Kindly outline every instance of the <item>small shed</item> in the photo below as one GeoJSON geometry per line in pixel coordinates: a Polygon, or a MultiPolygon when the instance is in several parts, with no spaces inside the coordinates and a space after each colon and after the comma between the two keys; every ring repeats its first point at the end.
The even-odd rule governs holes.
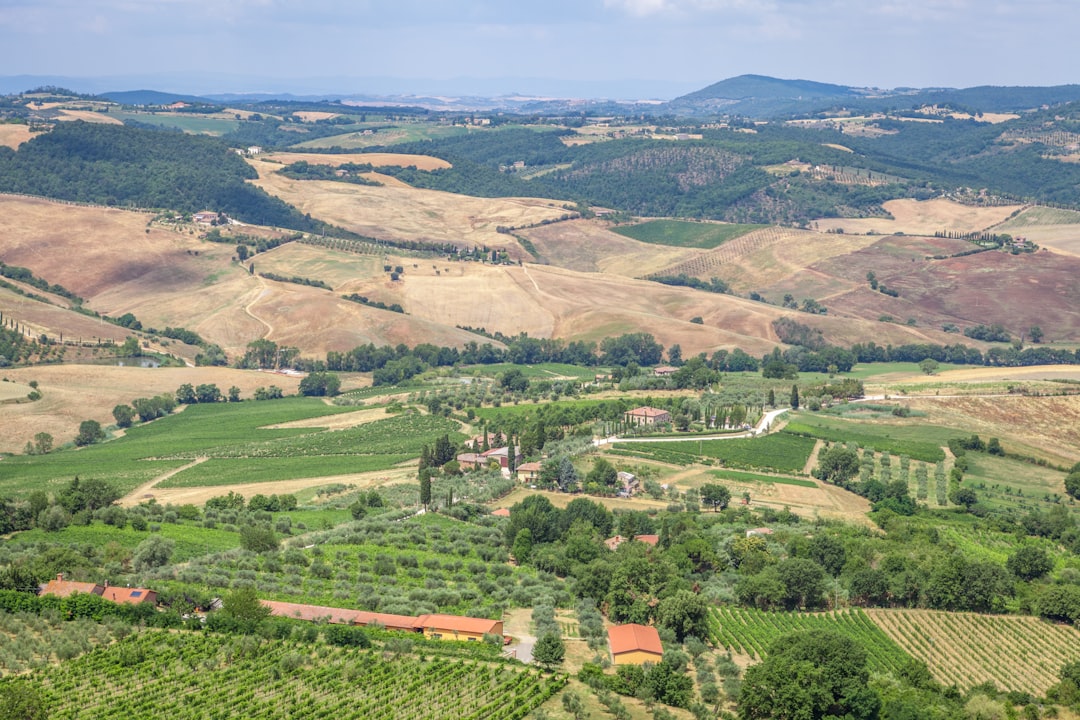
{"type": "Polygon", "coordinates": [[[663,647],[658,633],[655,627],[637,624],[615,625],[608,629],[609,643],[613,665],[641,665],[648,662],[656,664],[661,661],[663,654],[663,647]]]}

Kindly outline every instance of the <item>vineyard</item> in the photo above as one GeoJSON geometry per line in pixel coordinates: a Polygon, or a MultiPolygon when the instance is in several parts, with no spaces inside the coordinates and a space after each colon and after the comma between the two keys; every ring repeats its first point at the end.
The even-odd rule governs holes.
{"type": "Polygon", "coordinates": [[[379,651],[322,646],[314,654],[311,646],[289,642],[150,631],[30,676],[49,698],[49,716],[52,720],[112,717],[182,720],[186,718],[305,719],[352,717],[397,719],[401,718],[520,719],[564,686],[565,679],[516,666],[442,657],[431,658],[401,654],[389,660],[379,651]]]}
{"type": "Polygon", "coordinates": [[[984,615],[923,610],[875,610],[865,612],[887,635],[913,655],[926,662],[935,678],[945,684],[955,684],[964,689],[992,680],[999,688],[1042,694],[1057,681],[1061,667],[1066,663],[1080,659],[1080,631],[1068,626],[1051,624],[1033,617],[984,615]]]}
{"type": "Polygon", "coordinates": [[[821,613],[795,613],[769,612],[732,606],[711,608],[710,621],[710,639],[718,646],[722,646],[731,652],[760,659],[766,655],[769,647],[779,638],[790,633],[805,630],[827,629],[840,633],[856,641],[867,651],[870,671],[895,672],[902,667],[908,657],[902,648],[887,635],[860,608],[821,613]]]}
{"type": "Polygon", "coordinates": [[[777,433],[760,438],[721,440],[690,440],[678,442],[667,442],[617,443],[613,446],[618,454],[638,456],[681,465],[687,465],[698,461],[701,457],[721,460],[726,465],[751,468],[766,468],[784,472],[798,473],[802,471],[815,445],[813,439],[782,433],[777,433]]]}
{"type": "Polygon", "coordinates": [[[811,232],[779,227],[766,227],[746,234],[726,242],[715,249],[698,255],[654,273],[653,276],[672,276],[682,274],[705,279],[716,273],[718,268],[761,250],[784,242],[805,240],[815,234],[811,232]]]}

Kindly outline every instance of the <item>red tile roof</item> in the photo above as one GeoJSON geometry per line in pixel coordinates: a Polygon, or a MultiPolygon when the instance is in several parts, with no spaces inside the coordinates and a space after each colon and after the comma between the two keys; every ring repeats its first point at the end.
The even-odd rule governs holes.
{"type": "Polygon", "coordinates": [[[542,466],[540,462],[527,462],[517,467],[517,472],[539,472],[542,466]]]}
{"type": "Polygon", "coordinates": [[[157,592],[150,589],[109,586],[104,588],[102,595],[103,598],[116,603],[127,604],[139,604],[145,602],[156,604],[157,598],[157,592]]]}
{"type": "Polygon", "coordinates": [[[510,517],[511,514],[509,508],[500,508],[493,511],[492,514],[493,516],[504,517],[510,517]]]}
{"type": "Polygon", "coordinates": [[[378,613],[363,611],[359,611],[356,616],[355,621],[356,624],[366,626],[378,624],[387,629],[394,630],[415,631],[417,618],[413,616],[407,616],[383,613],[378,613]]]}
{"type": "Polygon", "coordinates": [[[415,627],[419,629],[432,628],[439,630],[445,630],[480,634],[500,632],[501,621],[442,614],[427,614],[417,617],[415,627]]]}
{"type": "Polygon", "coordinates": [[[655,408],[648,406],[644,406],[629,411],[625,414],[635,417],[653,418],[667,415],[671,415],[668,411],[655,408]]]}
{"type": "Polygon", "coordinates": [[[614,550],[623,543],[632,540],[642,542],[654,547],[657,545],[659,537],[654,534],[647,535],[637,535],[632,538],[628,538],[618,535],[604,541],[609,549],[614,550]]]}
{"type": "Polygon", "coordinates": [[[40,587],[40,595],[50,595],[60,597],[67,597],[76,593],[81,593],[101,595],[103,590],[103,586],[99,584],[64,580],[62,575],[58,575],[56,579],[51,580],[40,587]]]}
{"type": "Polygon", "coordinates": [[[663,656],[663,648],[657,631],[654,627],[635,624],[625,624],[627,625],[612,626],[608,630],[610,648],[613,655],[636,651],[643,651],[663,656]]]}
{"type": "Polygon", "coordinates": [[[270,609],[272,616],[291,618],[309,621],[319,621],[324,620],[331,623],[368,626],[376,623],[388,629],[416,631],[416,617],[390,614],[277,601],[261,600],[262,604],[270,609]]]}

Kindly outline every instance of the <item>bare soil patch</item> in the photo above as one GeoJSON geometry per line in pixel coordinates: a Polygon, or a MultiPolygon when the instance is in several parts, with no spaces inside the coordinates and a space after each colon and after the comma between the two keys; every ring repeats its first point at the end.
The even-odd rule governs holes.
{"type": "Polygon", "coordinates": [[[59,119],[62,121],[75,121],[79,120],[92,123],[120,125],[123,124],[121,120],[107,114],[85,110],[79,110],[65,109],[60,111],[59,119]]]}
{"type": "Polygon", "coordinates": [[[865,233],[873,231],[885,234],[903,233],[918,235],[933,235],[935,231],[978,232],[1003,221],[1016,211],[1022,209],[1021,205],[986,207],[969,206],[943,199],[920,201],[908,199],[886,201],[883,206],[895,219],[875,218],[823,218],[815,221],[815,226],[821,230],[842,228],[845,233],[865,233]]]}
{"type": "Polygon", "coordinates": [[[0,382],[0,403],[5,403],[11,401],[18,401],[25,400],[30,392],[34,389],[28,385],[9,381],[5,377],[5,381],[0,382]]]}
{"type": "Polygon", "coordinates": [[[311,153],[277,152],[272,154],[260,156],[260,161],[270,160],[279,161],[286,165],[302,161],[314,164],[336,167],[345,164],[369,164],[375,166],[394,166],[405,167],[414,166],[418,169],[428,171],[453,167],[450,163],[442,159],[431,156],[388,153],[361,153],[339,154],[311,153]]]}
{"type": "Polygon", "coordinates": [[[388,418],[385,408],[368,408],[356,411],[320,417],[309,418],[290,422],[266,426],[267,429],[318,428],[324,428],[328,430],[340,430],[350,428],[388,418]]]}

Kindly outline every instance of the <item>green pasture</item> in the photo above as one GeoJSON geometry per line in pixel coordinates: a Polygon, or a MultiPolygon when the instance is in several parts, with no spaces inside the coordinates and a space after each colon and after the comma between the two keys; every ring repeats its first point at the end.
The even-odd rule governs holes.
{"type": "MultiPolygon", "coordinates": [[[[354,408],[328,405],[316,398],[289,398],[273,401],[192,405],[182,411],[146,424],[135,425],[122,437],[86,448],[57,451],[43,456],[15,456],[4,459],[0,465],[0,494],[20,496],[37,489],[55,492],[77,475],[107,480],[125,493],[163,473],[180,467],[201,456],[236,459],[233,469],[245,464],[251,474],[267,479],[283,479],[284,467],[272,472],[258,469],[263,464],[284,456],[351,454],[355,456],[382,454],[401,456],[406,451],[390,452],[393,448],[413,447],[408,439],[394,438],[384,443],[385,438],[401,432],[403,420],[387,425],[376,423],[352,429],[358,432],[322,433],[319,428],[270,429],[265,426],[350,411],[354,408]],[[340,444],[343,440],[372,443],[374,450],[359,446],[347,447],[340,444]],[[275,441],[294,439],[287,445],[275,449],[275,441]]],[[[297,456],[288,470],[312,461],[297,456]]],[[[179,483],[186,475],[182,473],[172,480],[179,483]]],[[[379,462],[385,466],[391,460],[383,459],[379,462]]]]}
{"type": "Polygon", "coordinates": [[[767,475],[723,469],[725,470],[710,470],[708,474],[718,479],[742,483],[757,483],[782,484],[813,488],[819,487],[814,481],[796,478],[773,475],[767,475]]]}
{"type": "Polygon", "coordinates": [[[375,146],[395,145],[427,140],[433,140],[456,136],[477,131],[457,126],[449,126],[426,124],[402,124],[387,129],[383,123],[375,123],[381,126],[377,132],[367,135],[355,130],[340,134],[302,142],[291,147],[295,149],[323,149],[335,147],[346,149],[362,149],[375,146]]]}
{"type": "Polygon", "coordinates": [[[596,375],[609,373],[611,369],[594,367],[585,367],[559,363],[544,363],[533,365],[516,365],[512,363],[497,363],[499,364],[464,366],[462,372],[469,375],[494,378],[509,370],[515,369],[520,370],[522,374],[531,381],[536,380],[562,380],[571,379],[577,381],[593,381],[596,375]]]}
{"type": "Polygon", "coordinates": [[[236,130],[239,125],[239,121],[234,119],[207,117],[195,114],[187,115],[172,115],[142,112],[120,111],[113,110],[108,115],[125,122],[131,121],[170,128],[177,128],[189,134],[206,134],[220,136],[236,130]]]}
{"type": "Polygon", "coordinates": [[[86,526],[70,525],[62,530],[53,532],[36,529],[20,532],[17,536],[19,543],[41,542],[52,545],[89,546],[99,549],[112,542],[128,550],[133,550],[152,533],[175,542],[171,562],[180,563],[215,552],[220,552],[241,546],[239,533],[217,528],[206,528],[193,524],[160,523],[160,530],[153,533],[148,530],[138,531],[129,526],[121,528],[98,522],[86,526]]]}
{"type": "Polygon", "coordinates": [[[728,241],[755,230],[767,227],[766,225],[755,225],[690,222],[674,220],[654,220],[638,224],[613,228],[614,231],[626,237],[645,243],[690,248],[713,249],[728,241]]]}
{"type": "Polygon", "coordinates": [[[793,414],[783,431],[834,442],[856,443],[863,448],[871,448],[877,452],[888,452],[895,456],[906,455],[913,459],[934,463],[946,459],[941,447],[950,439],[964,436],[965,432],[955,429],[931,425],[895,422],[890,424],[877,419],[873,424],[803,412],[793,414]]]}

